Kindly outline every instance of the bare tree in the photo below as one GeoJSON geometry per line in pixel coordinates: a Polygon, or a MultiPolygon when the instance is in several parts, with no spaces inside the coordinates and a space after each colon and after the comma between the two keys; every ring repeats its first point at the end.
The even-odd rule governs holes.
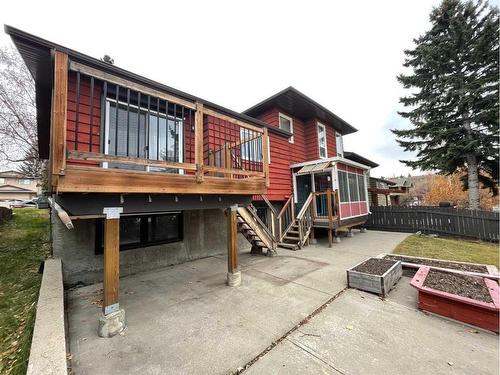
{"type": "Polygon", "coordinates": [[[35,83],[18,52],[12,47],[1,47],[0,52],[0,162],[8,164],[15,163],[20,171],[35,177],[41,177],[44,162],[39,161],[38,152],[36,117],[35,83]]]}

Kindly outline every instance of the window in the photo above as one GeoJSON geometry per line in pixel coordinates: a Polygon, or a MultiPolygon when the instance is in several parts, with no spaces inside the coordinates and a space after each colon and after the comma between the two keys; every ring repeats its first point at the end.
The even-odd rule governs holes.
{"type": "Polygon", "coordinates": [[[359,198],[360,201],[366,201],[365,179],[364,176],[365,175],[357,175],[358,182],[359,198]]]}
{"type": "MultiPolygon", "coordinates": [[[[250,160],[256,162],[263,162],[262,143],[259,138],[254,139],[257,135],[256,133],[248,130],[244,128],[240,128],[240,137],[241,143],[240,147],[241,157],[244,160],[250,160]]],[[[268,160],[269,164],[271,163],[270,152],[270,140],[269,135],[267,139],[268,143],[267,151],[268,155],[268,160]]]]}
{"type": "Polygon", "coordinates": [[[318,135],[319,155],[320,158],[327,158],[328,154],[327,153],[327,146],[326,131],[326,127],[322,124],[318,123],[317,125],[318,135]]]}
{"type": "Polygon", "coordinates": [[[262,146],[261,137],[257,138],[256,139],[257,133],[242,127],[240,129],[240,139],[241,143],[240,147],[241,153],[241,158],[244,160],[249,160],[257,162],[262,162],[263,158],[262,151],[262,146]]]}
{"type": "Polygon", "coordinates": [[[176,162],[183,162],[183,120],[170,114],[169,109],[165,107],[165,102],[160,101],[159,108],[157,103],[150,104],[149,110],[129,104],[127,116],[127,104],[119,102],[117,107],[116,101],[108,98],[106,108],[106,121],[105,132],[106,140],[104,145],[106,154],[122,156],[128,156],[176,162]],[[168,117],[165,112],[169,112],[168,117]]]}
{"type": "Polygon", "coordinates": [[[5,178],[0,178],[0,184],[5,184],[5,178]]]}
{"type": "Polygon", "coordinates": [[[352,202],[367,201],[366,190],[365,176],[363,175],[338,170],[339,194],[340,202],[344,203],[347,202],[352,202]]]}
{"type": "MultiPolygon", "coordinates": [[[[183,236],[182,219],[182,212],[171,213],[158,215],[136,216],[122,216],[120,219],[120,251],[168,243],[182,240],[183,236]]],[[[104,247],[104,220],[98,220],[96,223],[96,241],[95,254],[102,254],[104,247]]]]}
{"type": "MultiPolygon", "coordinates": [[[[293,122],[292,118],[287,116],[280,113],[279,114],[279,128],[289,132],[293,134],[293,122]]],[[[294,135],[292,135],[289,140],[290,143],[294,143],[293,136],[294,135]]]]}
{"type": "Polygon", "coordinates": [[[19,179],[18,182],[18,184],[25,185],[29,185],[31,184],[31,180],[29,179],[19,179]]]}
{"type": "Polygon", "coordinates": [[[339,182],[339,188],[340,202],[349,202],[349,198],[348,181],[347,172],[341,171],[338,172],[339,182]]]}
{"type": "Polygon", "coordinates": [[[357,175],[352,173],[348,173],[348,178],[349,190],[350,200],[351,202],[355,202],[359,201],[359,193],[357,183],[357,175]]]}
{"type": "Polygon", "coordinates": [[[343,141],[342,136],[340,133],[336,133],[336,144],[337,156],[343,157],[344,156],[343,141]]]}

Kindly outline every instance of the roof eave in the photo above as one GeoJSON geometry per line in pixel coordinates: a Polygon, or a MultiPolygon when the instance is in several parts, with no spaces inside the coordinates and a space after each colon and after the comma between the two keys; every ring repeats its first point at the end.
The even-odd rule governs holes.
{"type": "Polygon", "coordinates": [[[9,35],[13,38],[14,44],[16,38],[24,39],[29,42],[51,50],[55,50],[66,53],[72,59],[98,69],[147,86],[152,87],[189,101],[196,102],[201,102],[205,106],[222,113],[253,124],[263,128],[267,128],[272,132],[279,134],[285,137],[289,137],[293,134],[278,128],[276,128],[262,121],[242,113],[237,112],[211,102],[176,89],[147,78],[92,57],[39,37],[28,33],[8,25],[4,25],[5,33],[9,35]]]}

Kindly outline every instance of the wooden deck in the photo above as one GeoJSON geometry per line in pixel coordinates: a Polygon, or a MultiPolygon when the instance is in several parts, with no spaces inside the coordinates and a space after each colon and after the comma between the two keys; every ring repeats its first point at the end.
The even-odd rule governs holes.
{"type": "Polygon", "coordinates": [[[268,129],[221,112],[199,101],[174,96],[70,60],[67,54],[57,51],[54,57],[54,79],[51,134],[49,180],[50,191],[57,193],[77,192],[84,193],[226,194],[250,195],[265,194],[269,185],[268,129]],[[124,115],[119,118],[119,107],[124,115]]]}

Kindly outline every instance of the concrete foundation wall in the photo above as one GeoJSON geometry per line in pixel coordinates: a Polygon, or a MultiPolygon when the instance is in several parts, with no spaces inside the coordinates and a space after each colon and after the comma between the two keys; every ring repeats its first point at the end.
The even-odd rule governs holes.
{"type": "MultiPolygon", "coordinates": [[[[173,265],[196,259],[227,253],[227,220],[222,210],[218,209],[198,210],[184,211],[183,217],[184,239],[178,242],[122,251],[120,253],[120,277],[147,270],[173,265]]],[[[75,227],[72,231],[67,229],[53,212],[51,220],[52,228],[53,256],[62,259],[63,264],[64,284],[69,285],[74,285],[78,283],[90,284],[102,281],[103,273],[103,255],[95,255],[95,220],[78,220],[72,221],[75,227]]],[[[239,251],[250,251],[250,245],[243,236],[239,233],[238,244],[239,251]]]]}

